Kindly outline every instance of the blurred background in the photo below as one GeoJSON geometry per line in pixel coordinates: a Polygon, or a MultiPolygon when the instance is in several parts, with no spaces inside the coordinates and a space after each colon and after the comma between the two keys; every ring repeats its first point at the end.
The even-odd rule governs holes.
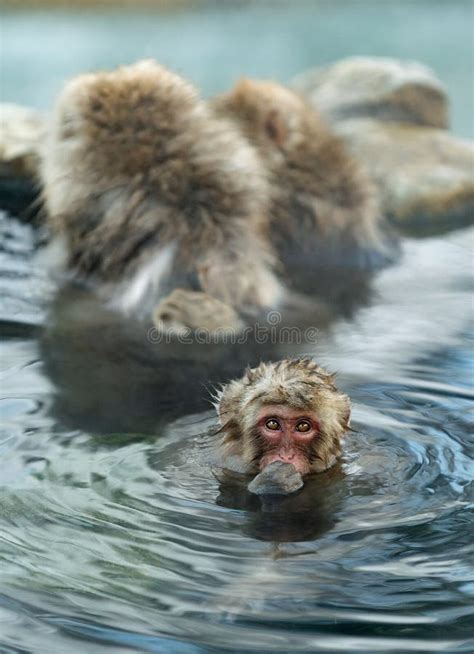
{"type": "Polygon", "coordinates": [[[452,129],[457,134],[470,137],[474,136],[473,51],[473,3],[469,0],[335,0],[239,1],[131,0],[124,2],[109,0],[39,0],[35,1],[6,0],[3,12],[1,74],[3,99],[45,110],[49,109],[64,80],[79,72],[129,63],[144,57],[152,57],[192,80],[208,95],[227,89],[241,76],[275,79],[284,82],[306,69],[353,55],[386,56],[420,61],[432,67],[445,85],[452,104],[452,129]]]}

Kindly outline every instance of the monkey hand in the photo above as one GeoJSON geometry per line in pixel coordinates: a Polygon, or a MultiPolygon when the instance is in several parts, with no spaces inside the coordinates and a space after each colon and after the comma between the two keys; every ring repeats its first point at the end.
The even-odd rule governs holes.
{"type": "Polygon", "coordinates": [[[193,331],[200,330],[212,333],[226,333],[234,331],[238,332],[242,329],[243,325],[236,311],[230,306],[206,293],[181,289],[176,289],[159,303],[153,314],[153,321],[156,327],[161,330],[175,333],[179,335],[185,335],[193,331]]]}

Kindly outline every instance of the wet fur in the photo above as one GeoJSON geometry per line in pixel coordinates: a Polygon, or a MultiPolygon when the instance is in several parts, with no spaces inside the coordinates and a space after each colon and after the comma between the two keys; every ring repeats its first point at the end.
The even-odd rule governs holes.
{"type": "Polygon", "coordinates": [[[212,105],[220,115],[230,117],[249,141],[256,147],[267,168],[271,190],[270,229],[272,243],[284,265],[286,278],[305,291],[323,289],[334,277],[334,271],[327,280],[325,273],[328,265],[337,266],[339,273],[369,270],[391,260],[394,255],[394,241],[382,219],[375,188],[367,175],[342,142],[308,103],[294,92],[276,83],[243,79],[233,90],[215,99],[212,105]]]}
{"type": "Polygon", "coordinates": [[[257,472],[262,450],[257,431],[257,415],[261,407],[265,405],[277,404],[289,406],[293,408],[312,411],[318,415],[321,434],[313,442],[309,461],[312,472],[320,472],[332,466],[341,454],[341,439],[349,427],[350,415],[350,401],[346,395],[338,391],[334,383],[334,377],[310,358],[291,359],[275,363],[261,363],[258,367],[247,370],[241,379],[229,382],[216,396],[216,406],[220,423],[219,438],[223,460],[229,457],[242,457],[248,472],[257,472]]]}
{"type": "Polygon", "coordinates": [[[269,197],[266,175],[258,154],[227,119],[216,117],[190,84],[151,60],[113,71],[82,75],[69,82],[59,98],[43,154],[41,172],[44,201],[52,234],[64,244],[66,269],[77,279],[90,283],[117,307],[127,311],[151,311],[157,302],[177,287],[204,292],[236,308],[272,306],[278,303],[282,288],[272,272],[274,257],[266,235],[269,197]]]}

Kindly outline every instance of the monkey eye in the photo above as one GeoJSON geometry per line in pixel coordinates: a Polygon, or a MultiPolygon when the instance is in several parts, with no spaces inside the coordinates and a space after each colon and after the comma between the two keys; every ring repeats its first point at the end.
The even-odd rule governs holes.
{"type": "Polygon", "coordinates": [[[308,421],[304,420],[302,420],[297,423],[296,427],[296,431],[304,433],[310,431],[311,429],[311,425],[308,421]]]}
{"type": "Polygon", "coordinates": [[[278,430],[281,428],[279,423],[276,419],[270,418],[272,419],[268,419],[265,423],[266,428],[273,431],[278,430]]]}

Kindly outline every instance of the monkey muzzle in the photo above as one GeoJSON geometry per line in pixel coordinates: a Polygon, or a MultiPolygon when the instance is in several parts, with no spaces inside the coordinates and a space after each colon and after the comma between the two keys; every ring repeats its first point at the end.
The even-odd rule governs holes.
{"type": "Polygon", "coordinates": [[[291,441],[285,443],[281,443],[278,447],[264,454],[260,462],[260,469],[262,472],[269,466],[275,463],[280,463],[294,467],[296,471],[303,475],[308,474],[310,470],[307,457],[293,445],[291,441]]]}

